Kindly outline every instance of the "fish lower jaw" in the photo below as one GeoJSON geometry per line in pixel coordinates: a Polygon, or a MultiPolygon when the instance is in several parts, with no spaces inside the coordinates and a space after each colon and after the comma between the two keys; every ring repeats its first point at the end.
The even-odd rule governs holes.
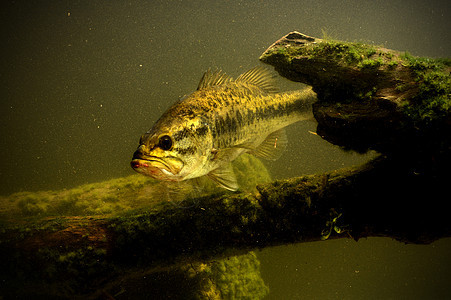
{"type": "Polygon", "coordinates": [[[177,175],[173,174],[171,171],[167,170],[167,167],[162,164],[157,166],[156,166],[150,161],[143,160],[137,159],[131,160],[131,167],[137,172],[146,176],[151,177],[155,179],[167,181],[178,181],[180,180],[177,175]]]}

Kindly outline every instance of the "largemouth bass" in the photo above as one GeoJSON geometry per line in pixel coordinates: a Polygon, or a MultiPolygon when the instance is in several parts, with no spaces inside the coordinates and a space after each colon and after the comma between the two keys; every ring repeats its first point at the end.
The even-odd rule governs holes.
{"type": "Polygon", "coordinates": [[[220,71],[207,71],[202,78],[196,91],[178,101],[164,113],[151,129],[141,136],[138,148],[134,154],[131,165],[134,170],[145,175],[164,181],[180,181],[200,177],[206,175],[222,187],[233,191],[239,187],[230,162],[243,153],[249,152],[259,157],[273,160],[278,158],[287,145],[287,138],[284,127],[298,121],[311,118],[312,113],[311,105],[316,99],[316,95],[310,88],[300,91],[277,93],[270,71],[257,66],[234,79],[220,71]]]}

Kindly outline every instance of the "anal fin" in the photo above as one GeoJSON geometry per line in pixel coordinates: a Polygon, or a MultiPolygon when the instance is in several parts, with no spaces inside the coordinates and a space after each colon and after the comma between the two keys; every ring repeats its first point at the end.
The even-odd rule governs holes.
{"type": "Polygon", "coordinates": [[[264,158],[270,160],[277,160],[281,156],[283,152],[286,148],[288,141],[285,129],[280,129],[268,135],[264,141],[260,145],[250,152],[252,154],[258,157],[264,158]]]}

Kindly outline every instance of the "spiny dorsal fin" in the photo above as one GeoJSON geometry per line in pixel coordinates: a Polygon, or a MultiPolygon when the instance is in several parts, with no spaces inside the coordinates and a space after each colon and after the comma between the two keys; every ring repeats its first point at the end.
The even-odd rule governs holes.
{"type": "Polygon", "coordinates": [[[256,67],[244,73],[239,76],[234,82],[241,83],[251,84],[256,86],[264,91],[268,93],[274,93],[278,92],[278,88],[276,86],[274,80],[274,76],[270,72],[270,71],[262,67],[256,67]]]}
{"type": "Polygon", "coordinates": [[[231,82],[233,78],[224,73],[220,70],[211,71],[211,69],[208,69],[204,74],[198,85],[197,90],[199,90],[207,88],[212,86],[219,85],[231,82]]]}

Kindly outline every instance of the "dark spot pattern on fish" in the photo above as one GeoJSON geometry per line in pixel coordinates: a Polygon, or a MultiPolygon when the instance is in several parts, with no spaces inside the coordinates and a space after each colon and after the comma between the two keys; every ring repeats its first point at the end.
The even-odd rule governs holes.
{"type": "Polygon", "coordinates": [[[240,111],[238,109],[235,114],[236,116],[236,121],[238,126],[241,127],[243,126],[243,117],[240,111]]]}
{"type": "Polygon", "coordinates": [[[215,128],[213,136],[220,136],[226,134],[232,134],[236,132],[238,127],[236,119],[232,117],[232,119],[227,113],[225,117],[217,117],[215,121],[215,128]]]}
{"type": "Polygon", "coordinates": [[[186,107],[182,109],[177,114],[181,117],[187,117],[188,119],[192,119],[196,117],[196,115],[192,108],[190,107],[186,107]]]}
{"type": "Polygon", "coordinates": [[[174,151],[178,152],[181,155],[194,154],[197,150],[197,148],[193,146],[189,146],[186,148],[174,148],[174,151]]]}
{"type": "Polygon", "coordinates": [[[190,130],[187,128],[183,128],[182,130],[178,131],[173,134],[173,138],[175,141],[179,141],[189,136],[190,134],[190,130]]]}
{"type": "Polygon", "coordinates": [[[299,104],[295,102],[294,103],[282,104],[278,104],[276,105],[259,108],[256,109],[255,114],[255,118],[260,119],[266,119],[277,118],[289,115],[295,111],[299,110],[299,104]]]}
{"type": "Polygon", "coordinates": [[[200,137],[201,137],[205,136],[208,132],[209,131],[209,127],[208,124],[205,124],[200,126],[196,128],[195,129],[195,134],[200,137]]]}

